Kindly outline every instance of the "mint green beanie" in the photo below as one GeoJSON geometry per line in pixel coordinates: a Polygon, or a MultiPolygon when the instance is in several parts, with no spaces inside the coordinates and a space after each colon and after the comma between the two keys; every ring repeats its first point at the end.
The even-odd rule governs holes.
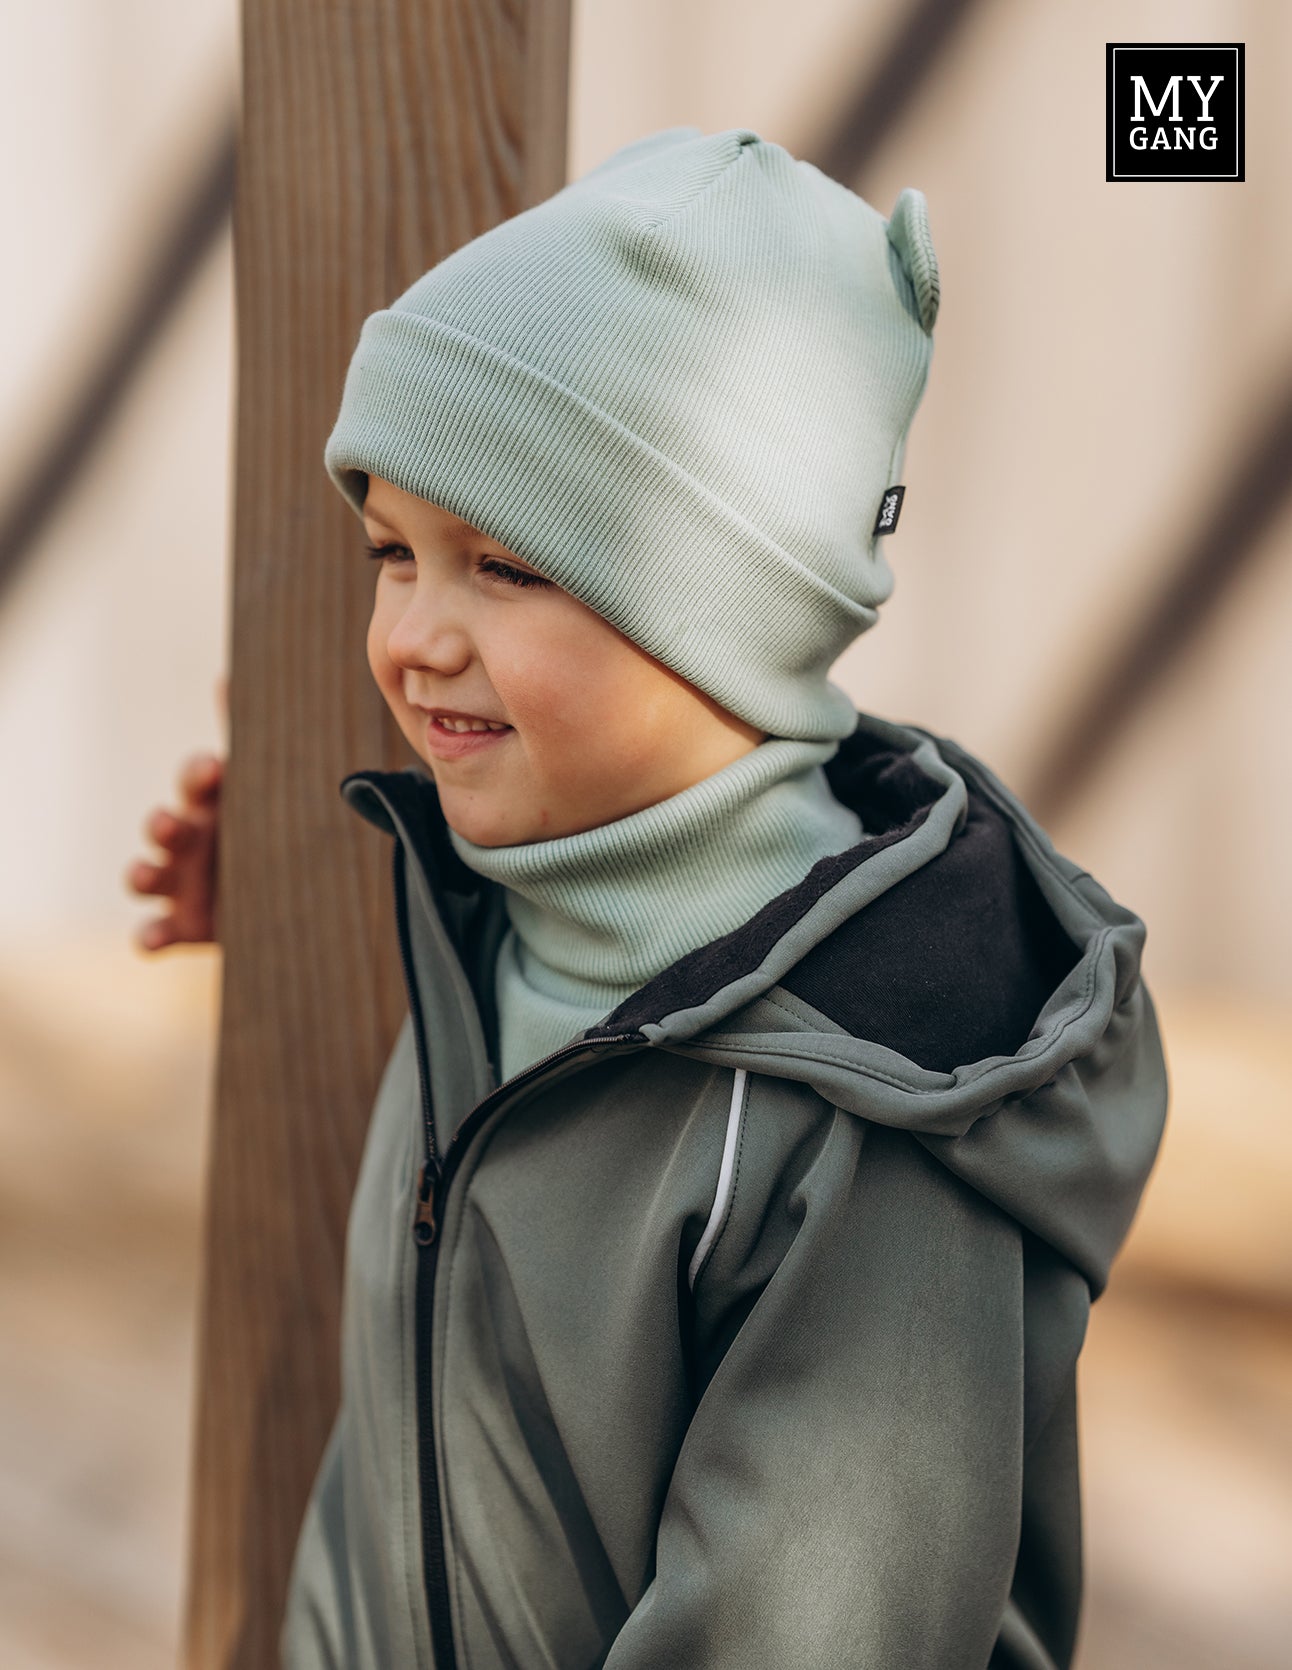
{"type": "Polygon", "coordinates": [[[370,472],[462,518],[519,556],[730,712],[774,736],[818,741],[847,736],[856,725],[855,705],[827,673],[849,643],[872,625],[894,582],[875,531],[886,489],[898,483],[909,427],[927,380],[940,287],[923,194],[904,188],[889,220],[847,188],[745,127],[709,134],[685,125],[635,140],[549,198],[460,247],[363,324],[324,459],[331,479],[360,515],[370,472]]]}

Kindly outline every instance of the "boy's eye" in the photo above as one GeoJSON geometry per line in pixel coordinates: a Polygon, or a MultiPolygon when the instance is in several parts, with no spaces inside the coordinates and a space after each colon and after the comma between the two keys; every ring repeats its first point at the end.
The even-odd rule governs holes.
{"type": "MultiPolygon", "coordinates": [[[[486,556],[480,559],[479,567],[482,572],[496,573],[501,579],[517,586],[546,586],[551,583],[544,578],[522,570],[496,557],[486,556]]],[[[399,565],[412,558],[412,554],[407,547],[397,543],[389,542],[381,545],[364,544],[365,555],[372,560],[399,565]]]]}
{"type": "Polygon", "coordinates": [[[545,586],[550,583],[544,578],[519,569],[513,565],[495,557],[485,556],[480,563],[481,571],[497,573],[501,577],[518,586],[545,586]]]}
{"type": "Polygon", "coordinates": [[[364,554],[371,559],[384,562],[388,559],[394,559],[394,553],[401,553],[399,561],[412,556],[405,546],[389,542],[378,546],[368,543],[364,547],[364,554]]]}

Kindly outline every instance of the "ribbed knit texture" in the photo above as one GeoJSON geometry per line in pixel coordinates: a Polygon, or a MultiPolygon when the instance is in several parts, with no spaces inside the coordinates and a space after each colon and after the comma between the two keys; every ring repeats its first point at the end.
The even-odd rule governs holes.
{"type": "Polygon", "coordinates": [[[685,952],[739,926],[775,895],[798,882],[818,859],[856,844],[864,832],[856,814],[835,799],[822,768],[839,743],[768,738],[737,760],[676,794],[618,820],[549,840],[498,847],[479,846],[449,828],[452,845],[469,868],[504,885],[510,926],[501,944],[494,980],[499,1009],[501,1074],[509,1076],[570,1040],[685,952]]]}
{"type": "Polygon", "coordinates": [[[777,738],[840,739],[854,728],[855,705],[827,673],[848,644],[872,625],[895,580],[874,527],[885,489],[899,481],[907,431],[928,377],[939,288],[923,195],[906,187],[889,220],[850,190],[746,127],[711,134],[675,126],[631,143],[553,196],[463,245],[364,323],[324,458],[333,482],[360,513],[370,472],[459,516],[513,551],[729,711],[777,738]]]}

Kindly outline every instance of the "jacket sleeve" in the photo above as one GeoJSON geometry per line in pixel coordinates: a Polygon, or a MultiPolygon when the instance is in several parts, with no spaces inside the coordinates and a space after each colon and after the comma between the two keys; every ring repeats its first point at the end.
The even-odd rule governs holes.
{"type": "Polygon", "coordinates": [[[825,1106],[774,1161],[760,1156],[758,1130],[743,1132],[728,1217],[698,1274],[694,1291],[699,1396],[661,1509],[654,1576],[613,1642],[604,1670],[745,1670],[752,1664],[809,1670],[986,1669],[1006,1611],[1019,1545],[1023,1457],[1023,1311],[1021,1230],[1013,1220],[948,1171],[909,1135],[825,1106]]]}

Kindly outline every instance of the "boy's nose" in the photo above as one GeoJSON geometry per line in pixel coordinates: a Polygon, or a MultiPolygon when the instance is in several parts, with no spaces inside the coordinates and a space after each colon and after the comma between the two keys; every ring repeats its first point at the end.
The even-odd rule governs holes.
{"type": "Polygon", "coordinates": [[[470,660],[472,644],[462,623],[455,619],[443,600],[439,602],[420,595],[411,600],[392,627],[387,640],[387,652],[392,662],[405,667],[431,666],[444,671],[458,670],[470,660]]]}

